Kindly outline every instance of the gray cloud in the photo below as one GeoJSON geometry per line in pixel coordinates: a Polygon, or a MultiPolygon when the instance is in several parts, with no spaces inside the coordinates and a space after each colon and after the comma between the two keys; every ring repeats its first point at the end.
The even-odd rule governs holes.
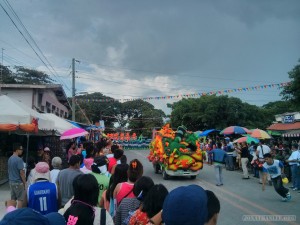
{"type": "MultiPolygon", "coordinates": [[[[12,1],[11,4],[45,54],[56,68],[68,68],[73,57],[82,61],[78,67],[87,75],[79,75],[87,80],[78,79],[78,89],[94,89],[91,85],[96,82],[100,82],[102,77],[122,76],[120,82],[125,84],[118,90],[120,95],[145,96],[156,96],[184,92],[196,92],[250,86],[266,83],[275,83],[287,81],[288,77],[287,73],[296,63],[299,56],[300,40],[299,17],[300,2],[295,0],[284,2],[279,0],[273,1],[238,1],[234,0],[218,1],[94,1],[42,1],[34,0],[28,1],[12,1]],[[157,76],[167,77],[168,88],[159,88],[157,76]],[[128,82],[140,82],[141,89],[128,86],[128,82]],[[98,68],[90,67],[94,63],[98,68]],[[91,80],[87,81],[89,75],[91,80]]],[[[34,61],[9,51],[9,47],[1,40],[9,43],[35,57],[20,35],[15,29],[2,10],[0,16],[1,35],[0,42],[6,49],[6,53],[22,61],[35,66],[39,64],[38,60],[34,61]]],[[[274,90],[264,97],[249,93],[239,97],[251,99],[251,104],[260,104],[279,99],[278,91],[274,90]]],[[[110,86],[109,82],[103,81],[101,85],[110,86]]]]}

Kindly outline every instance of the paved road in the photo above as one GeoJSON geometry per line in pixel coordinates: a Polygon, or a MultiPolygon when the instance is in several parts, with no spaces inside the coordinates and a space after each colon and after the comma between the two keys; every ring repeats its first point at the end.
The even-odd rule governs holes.
{"type": "Polygon", "coordinates": [[[276,224],[300,224],[300,193],[291,191],[292,199],[290,202],[280,202],[281,198],[275,191],[273,187],[269,186],[268,185],[263,193],[261,189],[261,184],[258,183],[258,179],[254,178],[247,180],[243,180],[241,172],[233,171],[224,171],[224,186],[219,187],[215,185],[214,174],[214,170],[212,166],[206,165],[196,179],[192,180],[188,178],[177,178],[170,180],[163,180],[161,174],[155,174],[151,164],[147,159],[148,151],[144,150],[134,151],[131,150],[126,152],[128,159],[138,158],[144,164],[144,175],[149,176],[153,179],[155,183],[162,183],[167,187],[169,191],[179,186],[191,184],[196,184],[212,191],[217,195],[221,203],[221,210],[218,221],[218,225],[233,225],[248,224],[252,225],[261,224],[267,224],[271,225],[276,224]],[[296,215],[296,222],[248,222],[242,221],[244,215],[296,215]]]}
{"type": "MultiPolygon", "coordinates": [[[[162,183],[167,187],[169,191],[179,186],[191,184],[196,184],[212,191],[217,195],[221,203],[221,210],[218,221],[218,225],[238,225],[242,224],[259,225],[263,224],[276,225],[282,224],[293,225],[300,224],[300,194],[296,192],[291,192],[292,196],[292,200],[289,202],[281,202],[280,197],[271,186],[267,186],[264,192],[261,191],[261,186],[256,178],[254,178],[247,180],[241,180],[242,176],[240,172],[232,171],[224,171],[224,186],[219,187],[215,186],[214,175],[214,171],[212,166],[206,165],[194,181],[187,178],[176,178],[169,180],[163,180],[161,174],[155,174],[151,163],[147,160],[148,150],[130,150],[125,152],[129,160],[137,158],[144,164],[144,175],[149,176],[153,179],[155,183],[162,183]],[[242,221],[243,215],[291,215],[296,216],[296,221],[292,222],[276,222],[272,221],[264,222],[248,222],[242,221]]],[[[9,190],[8,183],[4,185],[0,186],[0,218],[2,218],[5,212],[4,201],[9,198],[9,190]]]]}

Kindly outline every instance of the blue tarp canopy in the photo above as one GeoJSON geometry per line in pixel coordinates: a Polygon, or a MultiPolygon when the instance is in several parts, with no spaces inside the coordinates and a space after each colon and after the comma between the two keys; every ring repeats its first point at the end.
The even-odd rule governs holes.
{"type": "Polygon", "coordinates": [[[212,129],[208,129],[210,130],[206,130],[201,133],[198,137],[201,137],[206,136],[213,132],[220,132],[220,130],[212,129]]]}

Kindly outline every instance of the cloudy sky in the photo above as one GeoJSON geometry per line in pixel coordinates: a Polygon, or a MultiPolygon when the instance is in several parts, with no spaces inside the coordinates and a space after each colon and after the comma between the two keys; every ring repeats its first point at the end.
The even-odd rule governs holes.
{"type": "MultiPolygon", "coordinates": [[[[279,0],[236,0],[208,1],[192,0],[181,1],[173,0],[125,0],[113,1],[90,0],[84,1],[72,0],[0,0],[0,48],[4,48],[3,53],[3,65],[8,66],[20,65],[44,71],[63,84],[66,94],[71,96],[71,61],[73,57],[81,63],[76,63],[76,92],[99,92],[120,100],[132,98],[199,93],[280,83],[289,81],[287,72],[295,66],[300,56],[300,0],[283,1],[279,0]],[[28,41],[43,60],[47,66],[37,57],[27,42],[28,41]],[[35,45],[20,22],[26,27],[39,49],[35,45]],[[20,31],[13,25],[12,19],[20,31]]],[[[247,91],[229,94],[251,104],[260,105],[280,99],[278,88],[266,88],[255,91],[247,91]]],[[[160,108],[169,113],[166,104],[175,100],[150,100],[156,108],[160,108]]]]}

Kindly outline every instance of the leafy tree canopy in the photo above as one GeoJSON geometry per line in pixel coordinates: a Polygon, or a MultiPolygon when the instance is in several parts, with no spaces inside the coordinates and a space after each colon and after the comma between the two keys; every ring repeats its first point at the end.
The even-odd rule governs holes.
{"type": "Polygon", "coordinates": [[[37,70],[25,68],[26,67],[18,66],[14,67],[14,71],[10,70],[8,67],[0,65],[0,69],[2,69],[2,79],[4,84],[37,84],[35,85],[42,84],[49,84],[54,83],[54,81],[50,76],[43,72],[37,70]]]}
{"type": "Polygon", "coordinates": [[[228,126],[234,125],[245,126],[251,128],[257,128],[255,127],[266,128],[273,121],[273,117],[270,117],[269,114],[259,107],[242,102],[240,99],[226,96],[218,96],[213,95],[209,96],[205,96],[195,99],[185,99],[170,105],[172,109],[171,120],[172,127],[177,127],[180,125],[185,125],[190,130],[203,130],[215,128],[218,129],[222,129],[228,126]]]}
{"type": "MultiPolygon", "coordinates": [[[[288,86],[283,87],[283,91],[281,92],[281,96],[282,94],[284,100],[290,100],[294,103],[299,105],[300,103],[300,64],[297,64],[290,72],[288,72],[290,80],[291,78],[290,85],[288,86]]],[[[297,61],[300,63],[300,59],[297,61]]]]}

